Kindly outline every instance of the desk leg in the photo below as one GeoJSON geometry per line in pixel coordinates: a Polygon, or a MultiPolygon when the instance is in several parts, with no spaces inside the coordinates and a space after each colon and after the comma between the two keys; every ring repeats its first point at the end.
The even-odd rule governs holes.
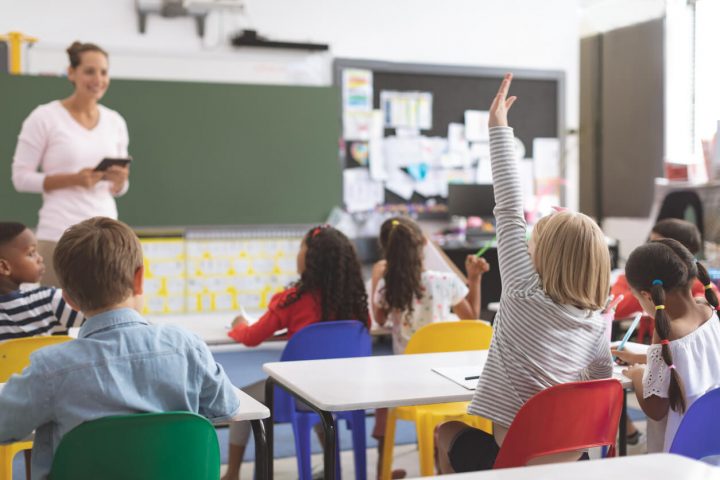
{"type": "Polygon", "coordinates": [[[267,424],[266,433],[268,462],[267,473],[268,479],[273,479],[273,461],[274,457],[273,448],[273,432],[274,424],[272,415],[273,411],[273,403],[274,385],[283,388],[296,398],[302,401],[316,413],[320,416],[324,431],[324,480],[334,480],[336,476],[336,451],[338,447],[337,442],[336,423],[332,413],[320,409],[307,400],[281,385],[276,383],[272,377],[268,377],[265,384],[265,394],[266,406],[271,410],[271,416],[267,424]]]}
{"type": "Polygon", "coordinates": [[[627,456],[627,422],[628,418],[627,409],[627,397],[628,391],[624,389],[623,394],[623,402],[619,428],[619,435],[618,456],[627,456]]]}
{"type": "Polygon", "coordinates": [[[255,478],[258,480],[268,480],[267,471],[268,467],[267,446],[267,441],[264,420],[260,419],[251,421],[255,443],[255,478]]]}
{"type": "Polygon", "coordinates": [[[269,480],[273,479],[274,471],[274,409],[273,405],[274,401],[274,389],[275,383],[272,377],[267,377],[265,384],[265,403],[270,411],[270,416],[266,422],[265,436],[266,440],[266,446],[265,450],[266,462],[265,468],[266,478],[269,480]]]}
{"type": "Polygon", "coordinates": [[[336,471],[336,451],[338,447],[337,442],[336,422],[331,412],[323,411],[311,406],[318,414],[322,421],[324,432],[324,480],[331,480],[335,479],[336,471]]]}

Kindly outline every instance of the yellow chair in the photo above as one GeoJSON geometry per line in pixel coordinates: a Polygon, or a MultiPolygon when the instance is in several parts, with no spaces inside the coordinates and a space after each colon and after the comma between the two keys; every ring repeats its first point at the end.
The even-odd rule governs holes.
{"type": "MultiPolygon", "coordinates": [[[[73,339],[68,336],[37,336],[10,340],[0,343],[0,383],[7,382],[11,375],[21,372],[30,362],[30,354],[34,351],[46,346],[62,343],[73,339]]],[[[0,446],[0,479],[12,479],[13,458],[21,451],[32,450],[32,440],[26,440],[0,446]]]]}
{"type": "MultiPolygon", "coordinates": [[[[382,480],[389,480],[391,476],[396,419],[415,422],[417,434],[421,476],[430,476],[434,474],[434,430],[437,425],[452,420],[457,420],[490,433],[492,432],[492,424],[490,420],[466,413],[469,402],[455,402],[451,403],[398,407],[389,409],[386,426],[381,475],[382,480]]],[[[483,321],[464,320],[459,321],[434,323],[424,326],[412,336],[405,350],[405,354],[430,353],[489,349],[493,328],[483,321]]]]}

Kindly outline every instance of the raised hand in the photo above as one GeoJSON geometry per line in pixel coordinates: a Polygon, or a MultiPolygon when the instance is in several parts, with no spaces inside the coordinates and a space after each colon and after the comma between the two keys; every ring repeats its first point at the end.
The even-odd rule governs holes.
{"type": "Polygon", "coordinates": [[[476,279],[481,277],[482,275],[490,270],[490,266],[487,261],[483,258],[475,255],[467,255],[465,262],[465,266],[468,278],[469,279],[476,279]]]}
{"type": "Polygon", "coordinates": [[[489,127],[502,126],[508,126],[507,118],[507,114],[512,105],[518,98],[514,96],[507,98],[507,96],[512,79],[512,74],[508,73],[505,76],[502,82],[490,108],[489,127]]]}

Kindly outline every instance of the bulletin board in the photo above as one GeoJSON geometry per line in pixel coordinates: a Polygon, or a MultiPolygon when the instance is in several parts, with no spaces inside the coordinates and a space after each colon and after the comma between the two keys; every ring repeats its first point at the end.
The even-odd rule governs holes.
{"type": "MultiPolygon", "coordinates": [[[[466,111],[487,112],[506,69],[397,63],[350,59],[337,59],[334,64],[334,82],[341,94],[342,139],[340,153],[343,170],[343,195],[346,208],[350,210],[367,209],[374,203],[381,205],[405,204],[412,205],[445,204],[447,190],[433,191],[441,183],[489,183],[489,148],[480,141],[467,141],[473,159],[458,166],[448,166],[447,156],[440,160],[424,161],[418,160],[417,165],[405,165],[400,176],[415,182],[411,195],[386,179],[378,180],[374,174],[373,153],[387,158],[389,142],[418,135],[426,139],[421,147],[422,155],[446,155],[452,151],[450,124],[467,126],[466,120],[478,122],[478,116],[466,117],[466,111]],[[416,111],[410,122],[421,128],[393,127],[387,123],[392,107],[387,100],[394,95],[401,104],[415,101],[416,111]],[[369,115],[368,125],[362,125],[362,115],[347,111],[363,109],[363,104],[376,112],[369,115]],[[353,194],[366,199],[365,204],[347,205],[353,194]],[[426,177],[434,172],[432,188],[419,188],[426,177]],[[352,79],[352,72],[361,72],[356,80],[352,79]],[[358,124],[353,115],[361,119],[358,124]]],[[[514,77],[511,94],[518,97],[509,118],[517,139],[520,158],[527,159],[521,168],[532,180],[535,192],[553,182],[560,202],[564,204],[564,189],[561,184],[565,174],[564,156],[565,108],[564,73],[560,71],[513,69],[514,77]],[[548,150],[553,154],[555,165],[548,163],[548,150]]],[[[487,125],[487,117],[480,116],[478,124],[487,125]]],[[[462,138],[454,144],[462,146],[462,138]]]]}

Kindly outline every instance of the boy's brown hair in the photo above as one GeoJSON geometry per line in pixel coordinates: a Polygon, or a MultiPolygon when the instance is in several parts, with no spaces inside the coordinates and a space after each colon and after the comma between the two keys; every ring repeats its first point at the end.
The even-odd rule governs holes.
{"type": "Polygon", "coordinates": [[[604,234],[595,222],[584,214],[569,212],[559,212],[542,218],[535,226],[533,232],[535,243],[534,263],[541,280],[543,289],[550,298],[557,303],[571,305],[584,309],[599,310],[603,307],[610,289],[610,263],[609,252],[604,234]]]}
{"type": "Polygon", "coordinates": [[[106,217],[95,217],[77,224],[66,230],[56,246],[53,261],[61,286],[82,311],[94,311],[120,304],[134,293],[133,285],[135,272],[143,265],[142,249],[138,237],[126,224],[106,217]]]}

